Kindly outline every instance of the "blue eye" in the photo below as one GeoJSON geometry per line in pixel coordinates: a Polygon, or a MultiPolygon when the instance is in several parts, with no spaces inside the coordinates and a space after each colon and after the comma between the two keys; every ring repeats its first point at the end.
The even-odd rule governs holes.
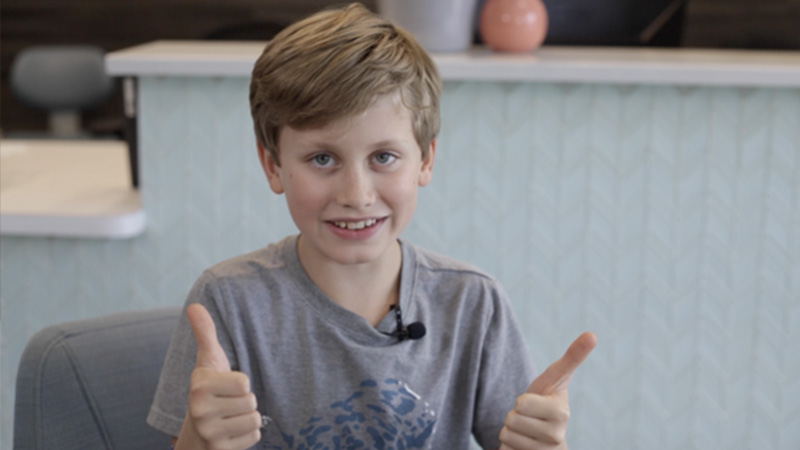
{"type": "Polygon", "coordinates": [[[390,153],[386,152],[382,152],[375,155],[375,161],[380,165],[385,165],[389,164],[395,160],[396,156],[390,153]]]}
{"type": "Polygon", "coordinates": [[[328,154],[322,153],[323,154],[318,154],[313,157],[311,161],[316,165],[320,167],[326,167],[331,164],[333,160],[332,156],[328,154]]]}

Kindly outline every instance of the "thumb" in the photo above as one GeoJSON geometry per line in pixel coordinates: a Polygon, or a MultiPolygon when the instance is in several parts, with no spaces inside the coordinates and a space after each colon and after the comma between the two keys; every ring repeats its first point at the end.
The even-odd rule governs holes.
{"type": "Polygon", "coordinates": [[[572,343],[563,356],[548,367],[529,387],[527,392],[542,395],[550,395],[558,391],[565,390],[568,386],[576,369],[580,366],[596,346],[597,342],[597,337],[594,333],[586,332],[581,335],[572,343]]]}
{"type": "Polygon", "coordinates": [[[200,304],[192,304],[187,309],[187,316],[192,327],[197,344],[197,353],[196,368],[204,367],[219,372],[229,372],[231,369],[227,356],[219,343],[216,332],[216,328],[212,318],[204,306],[200,304]]]}

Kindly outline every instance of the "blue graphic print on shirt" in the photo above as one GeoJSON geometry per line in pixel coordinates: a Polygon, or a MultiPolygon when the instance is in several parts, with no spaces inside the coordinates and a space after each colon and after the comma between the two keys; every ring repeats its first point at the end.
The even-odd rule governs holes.
{"type": "Polygon", "coordinates": [[[347,398],[333,403],[319,416],[310,418],[307,422],[307,426],[299,430],[294,434],[281,433],[285,446],[267,445],[268,450],[351,450],[360,449],[397,450],[430,449],[430,442],[435,430],[436,412],[403,382],[393,379],[388,379],[381,383],[372,380],[366,380],[360,383],[359,389],[347,398]]]}

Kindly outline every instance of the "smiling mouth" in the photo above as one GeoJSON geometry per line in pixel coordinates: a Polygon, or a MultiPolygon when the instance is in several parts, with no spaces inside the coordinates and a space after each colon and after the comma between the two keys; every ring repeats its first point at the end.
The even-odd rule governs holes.
{"type": "Polygon", "coordinates": [[[376,219],[366,219],[368,220],[356,221],[350,221],[352,222],[344,221],[336,221],[330,222],[335,226],[342,229],[353,230],[361,230],[373,226],[380,220],[376,219]]]}

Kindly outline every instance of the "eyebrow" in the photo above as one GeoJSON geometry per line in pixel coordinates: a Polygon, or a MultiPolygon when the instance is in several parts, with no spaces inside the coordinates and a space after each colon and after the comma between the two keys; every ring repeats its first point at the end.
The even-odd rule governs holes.
{"type": "MultiPolygon", "coordinates": [[[[330,151],[336,151],[339,147],[328,142],[324,140],[312,139],[303,144],[315,147],[325,150],[330,151]]],[[[371,144],[370,143],[370,147],[377,149],[385,147],[398,147],[405,141],[397,139],[384,139],[371,144]]]]}
{"type": "Polygon", "coordinates": [[[379,148],[380,147],[394,147],[401,143],[401,141],[394,139],[387,139],[385,140],[379,141],[374,144],[373,143],[373,147],[379,148]]]}

